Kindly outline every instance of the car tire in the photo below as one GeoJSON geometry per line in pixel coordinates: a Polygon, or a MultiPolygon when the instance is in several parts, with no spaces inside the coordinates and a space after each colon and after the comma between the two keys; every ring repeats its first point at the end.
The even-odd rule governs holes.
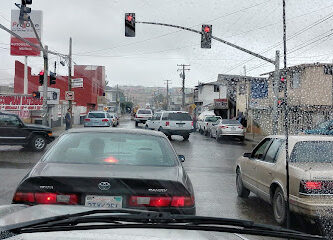
{"type": "Polygon", "coordinates": [[[286,209],[286,203],[282,189],[279,187],[275,190],[272,203],[274,218],[276,222],[280,225],[284,225],[286,221],[286,214],[287,216],[286,209]]]}
{"type": "Polygon", "coordinates": [[[185,141],[189,140],[189,136],[191,135],[188,134],[183,136],[184,141],[185,141]]]}
{"type": "Polygon", "coordinates": [[[135,127],[138,127],[138,122],[136,120],[135,125],[135,127]]]}
{"type": "Polygon", "coordinates": [[[147,124],[145,125],[145,129],[147,129],[148,131],[149,128],[147,124]]]}
{"type": "Polygon", "coordinates": [[[201,134],[203,134],[203,131],[200,127],[199,132],[201,134]]]}
{"type": "Polygon", "coordinates": [[[244,187],[242,179],[240,169],[239,171],[239,167],[236,172],[236,187],[238,196],[242,198],[247,198],[249,196],[250,192],[250,190],[249,190],[245,187],[244,187]]]}
{"type": "Polygon", "coordinates": [[[37,135],[33,136],[30,142],[30,147],[34,150],[32,151],[40,152],[38,151],[43,151],[45,148],[47,144],[46,139],[44,136],[40,135],[37,135]]]}
{"type": "Polygon", "coordinates": [[[243,135],[241,138],[240,136],[240,141],[243,142],[244,142],[245,138],[243,135]]]}
{"type": "Polygon", "coordinates": [[[172,138],[172,135],[167,135],[168,138],[171,142],[172,138]]]}

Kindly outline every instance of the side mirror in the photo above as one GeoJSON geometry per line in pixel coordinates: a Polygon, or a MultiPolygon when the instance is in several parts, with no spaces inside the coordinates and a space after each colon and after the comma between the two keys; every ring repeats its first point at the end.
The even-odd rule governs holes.
{"type": "Polygon", "coordinates": [[[244,152],[243,157],[250,158],[251,157],[251,153],[245,153],[244,152]]]}
{"type": "Polygon", "coordinates": [[[183,155],[178,155],[178,159],[182,162],[186,161],[185,160],[185,156],[183,155]]]}

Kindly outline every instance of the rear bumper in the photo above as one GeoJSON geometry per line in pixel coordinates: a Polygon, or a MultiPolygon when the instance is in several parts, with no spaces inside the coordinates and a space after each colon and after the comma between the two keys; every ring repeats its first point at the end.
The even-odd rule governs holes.
{"type": "Polygon", "coordinates": [[[148,119],[149,118],[135,118],[134,120],[137,122],[141,123],[145,123],[148,119]]]}
{"type": "Polygon", "coordinates": [[[164,212],[168,212],[172,214],[190,215],[196,215],[196,207],[194,206],[195,207],[185,208],[162,208],[158,209],[154,208],[131,208],[133,209],[146,210],[153,211],[164,212]]]}
{"type": "Polygon", "coordinates": [[[94,125],[84,124],[84,127],[111,127],[109,126],[113,123],[109,123],[105,125],[94,125]]]}
{"type": "Polygon", "coordinates": [[[190,129],[184,130],[174,130],[168,129],[165,129],[161,130],[164,134],[169,135],[187,135],[191,133],[192,131],[193,133],[193,129],[189,130],[190,129]]]}
{"type": "Polygon", "coordinates": [[[231,136],[240,137],[244,137],[245,135],[245,133],[223,133],[223,132],[219,135],[222,136],[231,136]]]}

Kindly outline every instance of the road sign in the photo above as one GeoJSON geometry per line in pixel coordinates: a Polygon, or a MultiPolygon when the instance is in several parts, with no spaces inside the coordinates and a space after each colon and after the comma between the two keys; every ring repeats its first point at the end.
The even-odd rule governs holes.
{"type": "Polygon", "coordinates": [[[65,100],[69,101],[73,101],[74,99],[74,91],[66,91],[65,94],[65,100]]]}
{"type": "Polygon", "coordinates": [[[75,78],[77,79],[72,79],[72,88],[78,88],[83,87],[83,78],[75,78]]]}
{"type": "MultiPolygon", "coordinates": [[[[47,90],[47,104],[59,104],[60,94],[60,89],[56,88],[52,88],[48,87],[47,90]]],[[[43,95],[43,86],[40,86],[39,85],[38,90],[40,92],[40,96],[42,99],[43,95]]]]}
{"type": "MultiPolygon", "coordinates": [[[[25,21],[21,24],[19,21],[20,10],[11,10],[11,31],[17,34],[21,37],[37,45],[39,45],[38,39],[36,37],[30,22],[25,21]]],[[[12,36],[10,40],[11,44],[10,50],[10,54],[16,56],[40,56],[40,51],[37,49],[24,42],[19,39],[12,36]]],[[[42,11],[38,10],[32,10],[29,15],[31,19],[40,38],[41,38],[42,28],[42,11]]]]}

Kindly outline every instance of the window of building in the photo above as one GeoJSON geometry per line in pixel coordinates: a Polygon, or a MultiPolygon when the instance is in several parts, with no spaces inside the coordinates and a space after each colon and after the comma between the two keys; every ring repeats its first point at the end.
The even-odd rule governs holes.
{"type": "Polygon", "coordinates": [[[220,91],[220,87],[218,85],[214,85],[214,92],[219,92],[220,91]]]}
{"type": "Polygon", "coordinates": [[[292,76],[291,87],[295,89],[300,88],[300,74],[301,76],[300,72],[294,72],[292,76]]]}

